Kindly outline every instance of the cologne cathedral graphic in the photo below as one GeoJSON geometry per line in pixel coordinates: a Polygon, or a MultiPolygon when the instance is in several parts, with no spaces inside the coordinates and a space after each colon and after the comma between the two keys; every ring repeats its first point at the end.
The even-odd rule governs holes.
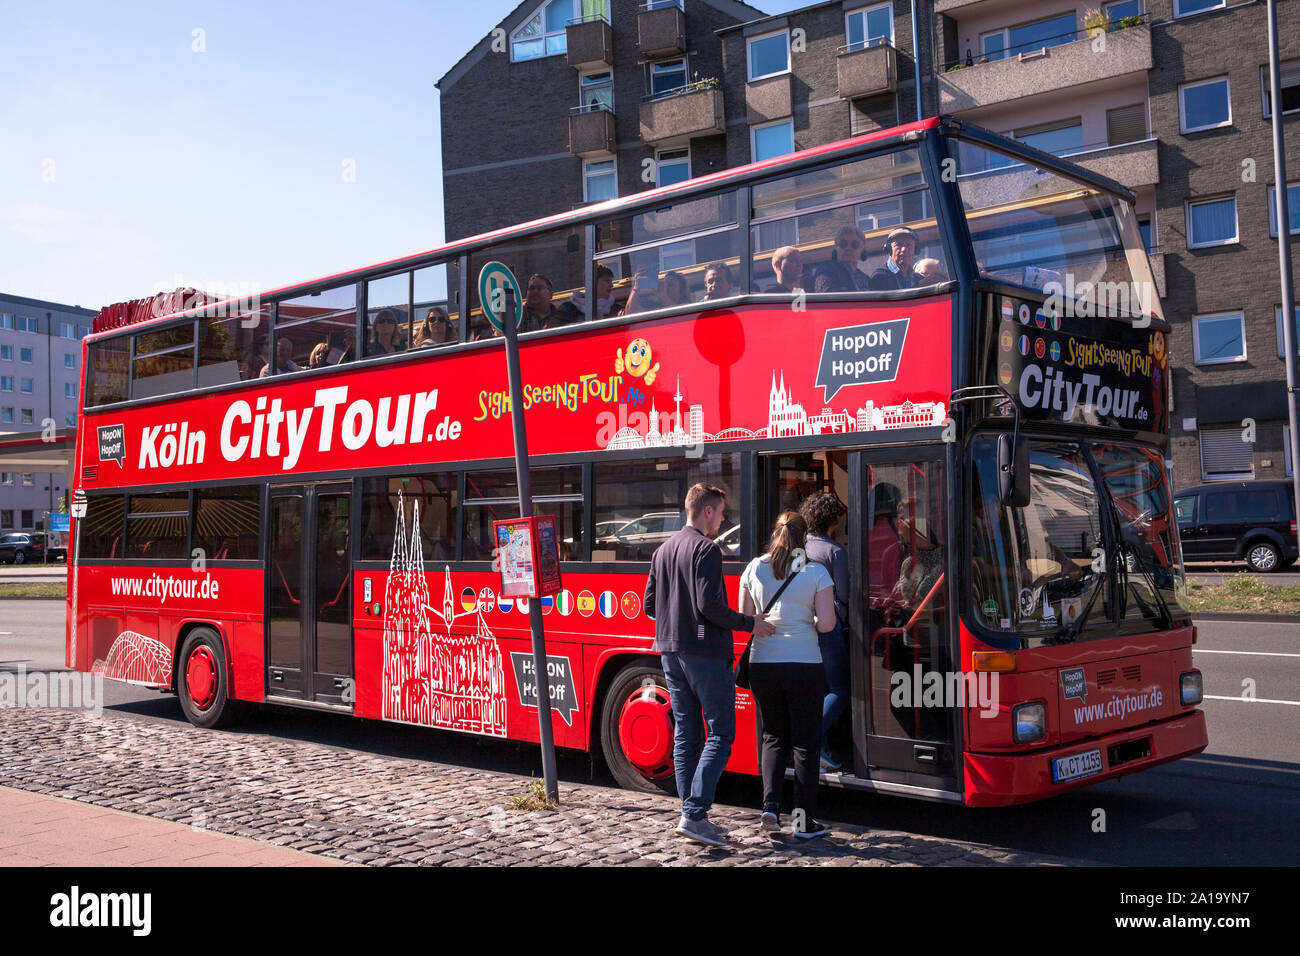
{"type": "Polygon", "coordinates": [[[173,661],[170,649],[160,641],[131,630],[125,630],[116,637],[103,660],[96,660],[92,667],[92,673],[101,674],[109,679],[151,686],[170,686],[173,661]]]}
{"type": "Polygon", "coordinates": [[[393,549],[384,597],[382,719],[501,737],[506,735],[507,707],[503,659],[496,640],[483,617],[481,605],[457,614],[449,566],[444,573],[444,590],[441,609],[433,607],[426,578],[420,538],[419,503],[414,504],[410,539],[406,538],[403,497],[399,491],[393,549]],[[452,633],[457,619],[473,616],[474,633],[452,633]]]}
{"type": "Polygon", "coordinates": [[[610,450],[634,448],[687,446],[709,441],[796,437],[939,425],[946,423],[947,411],[943,402],[916,403],[908,400],[896,405],[877,406],[871,399],[854,412],[844,409],[837,411],[825,406],[819,413],[810,414],[794,397],[784,380],[784,373],[773,370],[769,400],[768,423],[765,428],[751,429],[735,425],[717,433],[705,433],[703,429],[704,407],[700,404],[691,404],[684,424],[681,408],[680,378],[674,395],[675,413],[659,412],[652,401],[645,434],[628,425],[618,430],[606,447],[610,450]]]}

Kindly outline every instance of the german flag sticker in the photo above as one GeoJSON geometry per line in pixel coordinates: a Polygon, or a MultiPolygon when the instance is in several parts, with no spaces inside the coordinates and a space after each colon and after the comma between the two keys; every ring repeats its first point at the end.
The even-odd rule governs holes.
{"type": "Polygon", "coordinates": [[[1003,385],[1009,385],[1012,381],[1013,377],[1013,373],[1009,364],[1003,363],[999,368],[999,376],[1000,380],[1003,385]]]}
{"type": "Polygon", "coordinates": [[[461,604],[464,611],[469,612],[475,610],[478,605],[478,599],[475,590],[471,587],[465,587],[461,594],[461,604]]]}

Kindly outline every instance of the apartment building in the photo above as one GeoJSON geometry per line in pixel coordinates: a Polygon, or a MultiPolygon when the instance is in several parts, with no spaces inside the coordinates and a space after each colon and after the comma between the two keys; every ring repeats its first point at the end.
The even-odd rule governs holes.
{"type": "MultiPolygon", "coordinates": [[[[76,428],[81,355],[80,339],[88,334],[95,311],[74,306],[0,293],[0,434],[39,433],[51,422],[56,429],[76,428]]],[[[45,527],[45,512],[58,510],[59,500],[68,492],[65,474],[29,473],[0,470],[0,532],[38,530],[45,527]]]]}
{"type": "MultiPolygon", "coordinates": [[[[770,17],[745,4],[707,0],[552,0],[522,4],[439,82],[442,104],[447,237],[454,238],[913,120],[919,94],[923,115],[950,114],[1077,162],[1131,188],[1165,314],[1174,327],[1172,401],[1174,480],[1178,488],[1207,480],[1284,477],[1289,474],[1276,236],[1270,205],[1273,171],[1267,80],[1266,5],[1258,0],[1039,0],[916,0],[919,56],[913,56],[911,1],[832,0],[770,17]]],[[[1292,235],[1300,227],[1300,0],[1280,0],[1280,29],[1292,235]]]]}

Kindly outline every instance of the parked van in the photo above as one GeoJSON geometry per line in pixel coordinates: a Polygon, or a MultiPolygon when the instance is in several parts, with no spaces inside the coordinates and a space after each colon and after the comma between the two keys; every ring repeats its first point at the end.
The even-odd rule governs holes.
{"type": "Polygon", "coordinates": [[[1203,485],[1175,493],[1175,507],[1184,562],[1245,560],[1253,571],[1270,572],[1286,569],[1300,557],[1296,535],[1296,511],[1290,482],[1277,481],[1247,481],[1203,485]]]}

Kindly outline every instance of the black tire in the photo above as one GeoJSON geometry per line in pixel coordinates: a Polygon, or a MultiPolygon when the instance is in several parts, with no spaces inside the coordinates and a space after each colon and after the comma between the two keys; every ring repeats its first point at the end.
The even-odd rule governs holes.
{"type": "Polygon", "coordinates": [[[190,722],[196,726],[209,729],[232,725],[242,714],[243,708],[228,696],[228,671],[220,636],[212,628],[200,627],[190,632],[183,643],[181,653],[177,655],[175,680],[182,709],[190,722]],[[196,678],[197,691],[202,697],[197,703],[193,697],[189,681],[196,678]]]}
{"type": "Polygon", "coordinates": [[[24,564],[26,560],[25,552],[21,550],[16,550],[14,556],[14,564],[24,564]]]}
{"type": "Polygon", "coordinates": [[[1258,539],[1248,543],[1245,548],[1245,557],[1247,565],[1254,571],[1261,573],[1271,573],[1279,571],[1283,566],[1280,549],[1270,541],[1262,539],[1258,539]]]}
{"type": "MultiPolygon", "coordinates": [[[[644,664],[631,664],[620,671],[614,678],[605,696],[602,708],[599,741],[604,763],[621,788],[635,791],[676,796],[676,784],[671,762],[671,735],[669,742],[667,772],[663,773],[661,768],[656,768],[655,775],[649,775],[631,761],[625,752],[620,739],[620,718],[629,699],[648,684],[653,685],[652,696],[658,698],[667,696],[667,685],[661,668],[644,664]]],[[[669,709],[669,726],[671,729],[671,713],[669,709]]]]}

